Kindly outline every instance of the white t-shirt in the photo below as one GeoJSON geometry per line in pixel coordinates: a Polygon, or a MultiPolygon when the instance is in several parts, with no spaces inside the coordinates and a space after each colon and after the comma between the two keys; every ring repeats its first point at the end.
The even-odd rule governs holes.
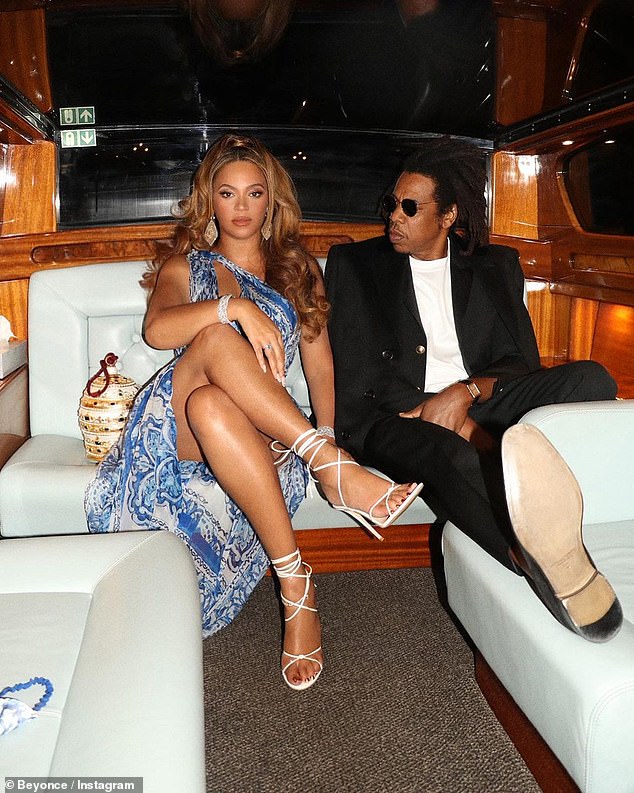
{"type": "Polygon", "coordinates": [[[411,256],[409,258],[418,310],[427,337],[427,357],[425,384],[424,391],[436,393],[453,383],[468,377],[459,347],[455,326],[451,289],[451,277],[448,248],[447,256],[436,260],[418,260],[411,256]]]}

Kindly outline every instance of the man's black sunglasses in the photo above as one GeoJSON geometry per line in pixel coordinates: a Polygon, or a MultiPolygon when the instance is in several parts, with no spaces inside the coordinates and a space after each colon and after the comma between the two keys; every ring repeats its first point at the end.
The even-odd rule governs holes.
{"type": "Polygon", "coordinates": [[[388,194],[383,197],[382,202],[382,210],[385,215],[390,215],[397,207],[400,204],[404,214],[409,217],[414,217],[417,213],[420,206],[437,202],[433,200],[430,201],[420,202],[410,198],[406,198],[399,200],[392,194],[388,194]]]}

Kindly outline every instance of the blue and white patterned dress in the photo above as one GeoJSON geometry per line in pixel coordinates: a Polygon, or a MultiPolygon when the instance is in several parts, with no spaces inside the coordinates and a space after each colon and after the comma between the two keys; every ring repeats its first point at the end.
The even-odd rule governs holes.
{"type": "MultiPolygon", "coordinates": [[[[184,349],[179,349],[170,363],[162,368],[137,395],[124,430],[118,442],[98,466],[95,478],[87,487],[85,503],[89,531],[170,530],[188,544],[197,570],[201,597],[203,636],[210,635],[229,623],[238,613],[267,568],[268,559],[247,518],[219,486],[212,472],[205,463],[178,459],[176,447],[176,423],[171,403],[173,369],[184,349]]],[[[190,300],[196,302],[218,297],[218,284],[214,264],[227,268],[234,276],[240,288],[240,296],[252,300],[279,328],[284,342],[286,371],[297,352],[300,334],[296,313],[290,302],[261,280],[220,255],[206,251],[193,251],[187,256],[190,266],[190,300]]],[[[308,475],[304,463],[293,454],[278,469],[283,494],[291,517],[305,496],[308,475]]],[[[232,323],[235,330],[241,332],[238,324],[232,323]]]]}

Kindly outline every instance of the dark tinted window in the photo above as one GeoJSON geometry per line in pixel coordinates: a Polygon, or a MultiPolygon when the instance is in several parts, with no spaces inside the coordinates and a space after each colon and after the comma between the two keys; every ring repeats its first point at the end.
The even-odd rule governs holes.
{"type": "Polygon", "coordinates": [[[623,235],[634,235],[634,192],[632,188],[634,181],[634,127],[630,126],[617,131],[611,130],[609,135],[572,155],[566,163],[566,186],[575,212],[583,228],[592,232],[623,235]]]}
{"type": "Polygon", "coordinates": [[[488,0],[444,0],[405,25],[394,2],[352,4],[344,2],[329,4],[330,11],[296,9],[276,46],[254,61],[225,63],[193,32],[188,17],[180,10],[134,9],[133,4],[99,10],[46,11],[54,102],[58,106],[95,105],[98,125],[201,123],[239,125],[311,125],[369,129],[421,130],[484,137],[490,128],[492,106],[493,18],[488,0]]]}
{"type": "Polygon", "coordinates": [[[634,78],[634,3],[630,0],[603,0],[591,14],[570,93],[573,100],[616,84],[634,78]]]}
{"type": "MultiPolygon", "coordinates": [[[[209,146],[226,128],[180,128],[146,129],[133,138],[129,130],[98,131],[97,148],[61,149],[60,188],[60,225],[66,228],[90,225],[160,220],[170,217],[170,211],[177,200],[188,194],[193,173],[209,146]]],[[[379,206],[382,195],[393,183],[403,160],[411,150],[425,140],[425,136],[411,133],[371,132],[298,128],[257,128],[239,127],[241,131],[257,135],[281,161],[294,179],[304,217],[308,219],[363,221],[379,221],[379,206]]],[[[490,142],[473,140],[483,149],[483,158],[490,147],[490,142]]]]}
{"type": "Polygon", "coordinates": [[[46,9],[53,98],[56,107],[95,106],[96,147],[60,149],[60,227],[169,219],[172,204],[188,192],[191,176],[211,142],[227,129],[247,130],[261,138],[287,166],[296,183],[305,218],[376,220],[379,199],[397,174],[404,155],[428,134],[444,133],[475,138],[483,148],[490,148],[492,106],[493,18],[489,0],[441,0],[405,24],[394,0],[375,2],[298,3],[276,46],[254,60],[227,62],[197,36],[181,6],[157,8],[122,5],[116,8],[62,10],[46,9]]]}

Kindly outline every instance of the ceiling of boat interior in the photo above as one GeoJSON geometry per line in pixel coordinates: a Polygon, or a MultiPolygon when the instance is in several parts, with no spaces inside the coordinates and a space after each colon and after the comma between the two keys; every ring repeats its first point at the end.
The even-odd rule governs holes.
{"type": "Polygon", "coordinates": [[[69,149],[60,153],[60,226],[165,218],[176,199],[187,192],[192,172],[218,134],[228,127],[256,133],[286,165],[296,184],[305,216],[317,219],[379,220],[377,206],[409,150],[429,134],[447,133],[471,138],[485,148],[491,144],[494,21],[489,0],[453,0],[449,3],[375,2],[305,2],[289,0],[184,0],[176,2],[81,3],[53,0],[45,6],[53,103],[55,107],[95,106],[98,149],[69,149]]]}
{"type": "MultiPolygon", "coordinates": [[[[438,132],[489,139],[504,130],[495,121],[497,94],[510,80],[505,30],[499,25],[510,18],[522,18],[530,27],[548,26],[546,73],[535,72],[535,81],[543,83],[542,113],[567,107],[585,97],[634,78],[634,3],[630,0],[2,0],[2,10],[41,8],[45,11],[54,106],[95,105],[98,125],[188,124],[281,125],[438,132]]],[[[522,39],[513,41],[519,59],[531,59],[530,39],[522,52],[522,39]]]]}
{"type": "MultiPolygon", "coordinates": [[[[495,87],[504,84],[505,74],[498,74],[496,14],[521,9],[540,25],[546,12],[572,48],[576,35],[569,11],[582,0],[126,0],[2,0],[2,10],[45,9],[48,56],[53,106],[51,121],[59,130],[58,108],[95,107],[96,147],[60,150],[60,227],[169,218],[172,203],[187,192],[192,174],[213,139],[228,128],[250,131],[260,136],[293,174],[307,218],[378,220],[377,206],[409,150],[430,135],[447,134],[468,138],[487,152],[506,130],[495,121],[495,87]]],[[[587,0],[592,9],[583,43],[568,71],[565,90],[549,91],[544,77],[544,106],[552,112],[634,77],[634,3],[630,0],[587,0]]]]}
{"type": "Polygon", "coordinates": [[[184,0],[180,3],[70,3],[66,0],[51,0],[46,7],[53,98],[56,106],[92,105],[97,109],[99,125],[144,124],[182,124],[283,125],[441,132],[485,138],[492,136],[493,17],[489,0],[452,0],[446,3],[420,2],[421,12],[405,18],[398,2],[350,2],[324,3],[254,0],[184,0]],[[276,8],[271,23],[261,16],[239,16],[237,8],[267,6],[276,8]]]}

